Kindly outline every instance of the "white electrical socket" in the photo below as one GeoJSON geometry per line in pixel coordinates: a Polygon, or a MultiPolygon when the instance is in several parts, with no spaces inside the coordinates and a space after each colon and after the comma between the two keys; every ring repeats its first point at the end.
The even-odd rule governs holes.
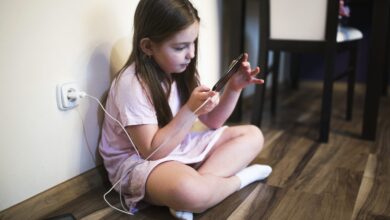
{"type": "Polygon", "coordinates": [[[57,99],[57,105],[59,109],[65,111],[76,107],[79,103],[79,97],[73,98],[69,98],[68,95],[72,93],[78,93],[79,91],[79,89],[76,83],[72,82],[68,83],[66,83],[57,85],[57,89],[56,93],[57,99]]]}

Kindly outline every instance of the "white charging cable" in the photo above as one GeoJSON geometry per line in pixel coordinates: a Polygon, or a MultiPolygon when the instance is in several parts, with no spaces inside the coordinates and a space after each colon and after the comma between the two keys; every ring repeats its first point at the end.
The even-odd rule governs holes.
{"type": "MultiPolygon", "coordinates": [[[[139,162],[134,164],[130,167],[129,167],[127,172],[121,176],[119,180],[115,183],[113,185],[103,196],[104,201],[112,208],[122,213],[130,215],[134,215],[134,214],[131,209],[129,213],[126,209],[123,204],[122,197],[122,188],[120,185],[119,190],[120,203],[122,207],[122,209],[120,209],[112,205],[106,198],[109,193],[119,184],[120,184],[124,177],[125,177],[132,171],[135,166],[143,162],[144,161],[148,161],[161,147],[165,145],[165,144],[169,139],[167,138],[147,157],[139,162]]],[[[87,97],[92,99],[96,101],[102,109],[107,116],[118,124],[125,133],[130,142],[134,148],[139,158],[142,158],[136,146],[125,128],[122,123],[121,123],[110,114],[107,111],[102,104],[99,99],[91,95],[90,95],[83,91],[75,91],[73,90],[68,92],[67,97],[70,100],[77,100],[75,99],[87,97]]],[[[192,113],[195,114],[202,108],[211,100],[217,96],[212,96],[214,97],[209,97],[192,113]]]]}

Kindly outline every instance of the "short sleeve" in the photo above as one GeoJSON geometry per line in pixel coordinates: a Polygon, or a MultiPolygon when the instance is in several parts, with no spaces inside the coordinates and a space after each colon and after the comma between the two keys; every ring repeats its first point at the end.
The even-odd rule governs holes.
{"type": "Polygon", "coordinates": [[[115,97],[114,102],[118,109],[118,117],[121,122],[124,126],[146,124],[158,124],[156,113],[154,107],[148,97],[137,77],[136,77],[134,73],[125,72],[122,76],[117,78],[115,92],[116,94],[112,97],[115,97]]]}

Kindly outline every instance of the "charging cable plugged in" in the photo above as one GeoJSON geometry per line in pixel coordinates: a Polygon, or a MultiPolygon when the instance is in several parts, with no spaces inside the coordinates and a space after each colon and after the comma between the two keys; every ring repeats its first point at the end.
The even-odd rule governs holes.
{"type": "MultiPolygon", "coordinates": [[[[96,101],[108,117],[117,123],[122,129],[126,135],[130,142],[134,148],[139,158],[142,158],[136,146],[133,142],[130,136],[124,126],[115,118],[110,114],[107,111],[99,100],[99,99],[84,92],[85,91],[80,91],[76,83],[72,82],[57,85],[56,93],[57,103],[59,109],[65,111],[77,107],[81,98],[87,97],[92,99],[96,101]]],[[[133,215],[133,210],[127,211],[123,203],[121,182],[134,168],[137,164],[133,164],[125,174],[121,176],[117,182],[113,183],[113,185],[103,196],[103,198],[108,205],[112,208],[118,211],[126,214],[133,215]],[[118,184],[119,186],[119,194],[120,202],[122,209],[116,207],[109,202],[106,197],[118,184]]],[[[143,161],[148,161],[156,152],[162,148],[169,139],[167,138],[160,144],[156,148],[153,152],[146,157],[143,161]]],[[[218,97],[214,96],[204,101],[193,113],[195,114],[211,100],[218,97]]]]}
{"type": "Polygon", "coordinates": [[[70,82],[72,83],[66,83],[57,85],[56,91],[57,105],[60,110],[65,111],[76,107],[79,103],[79,99],[84,97],[87,93],[80,91],[76,83],[70,82]]]}

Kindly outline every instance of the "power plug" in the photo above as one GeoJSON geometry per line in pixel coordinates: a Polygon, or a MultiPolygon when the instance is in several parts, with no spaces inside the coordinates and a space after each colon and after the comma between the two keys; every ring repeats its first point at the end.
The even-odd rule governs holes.
{"type": "Polygon", "coordinates": [[[73,82],[69,83],[66,83],[57,85],[56,93],[57,101],[57,105],[60,110],[65,111],[76,107],[79,103],[80,98],[84,97],[86,95],[85,92],[81,92],[79,89],[77,84],[73,82]]]}

